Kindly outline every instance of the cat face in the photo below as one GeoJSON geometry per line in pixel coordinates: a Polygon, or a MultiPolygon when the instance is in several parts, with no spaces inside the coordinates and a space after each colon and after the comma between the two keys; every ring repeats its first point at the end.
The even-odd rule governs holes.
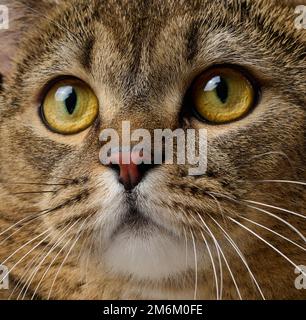
{"type": "MultiPolygon", "coordinates": [[[[5,248],[0,249],[2,261],[23,244],[29,243],[6,262],[10,268],[25,255],[23,262],[16,265],[12,274],[17,280],[24,276],[35,296],[65,298],[137,297],[222,298],[250,298],[305,297],[305,293],[294,289],[294,266],[305,263],[305,227],[303,213],[305,209],[305,186],[299,182],[305,181],[305,80],[306,70],[304,33],[294,28],[294,12],[289,6],[270,1],[188,1],[184,2],[164,1],[147,4],[141,1],[118,2],[80,1],[43,1],[39,4],[29,1],[14,1],[9,6],[13,13],[12,28],[0,36],[10,41],[1,45],[3,82],[0,101],[1,219],[4,230],[17,223],[5,248]],[[146,167],[137,184],[127,190],[114,167],[100,164],[99,155],[102,145],[99,137],[102,129],[113,128],[122,136],[122,121],[129,121],[132,129],[145,129],[152,133],[156,129],[207,129],[207,173],[200,176],[188,176],[189,165],[163,164],[146,167]],[[249,85],[254,95],[249,109],[230,121],[208,121],[194,112],[197,106],[193,94],[199,80],[217,78],[225,69],[249,85]],[[70,134],[62,132],[51,104],[50,114],[56,130],[50,124],[45,106],[46,98],[54,86],[66,87],[78,87],[97,109],[88,125],[70,134]],[[124,284],[126,290],[123,295],[119,290],[124,284]],[[220,289],[220,282],[224,281],[224,293],[220,289]],[[21,231],[19,221],[25,223],[21,231]],[[33,31],[24,32],[33,25],[33,31]],[[40,259],[34,258],[44,252],[40,259]]],[[[233,85],[234,91],[241,98],[245,92],[233,85]]],[[[69,125],[63,120],[64,129],[69,131],[69,125]]],[[[10,234],[4,233],[0,236],[4,239],[10,234]]]]}

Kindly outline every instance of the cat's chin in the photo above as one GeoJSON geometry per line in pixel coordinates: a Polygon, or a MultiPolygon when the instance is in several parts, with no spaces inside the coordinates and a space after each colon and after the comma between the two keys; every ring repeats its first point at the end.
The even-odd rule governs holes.
{"type": "MultiPolygon", "coordinates": [[[[103,176],[103,182],[108,181],[110,188],[109,196],[101,199],[97,199],[97,202],[103,209],[97,220],[94,232],[96,241],[95,246],[95,258],[103,265],[103,269],[115,275],[121,275],[130,276],[138,280],[162,280],[195,269],[195,260],[193,244],[189,241],[186,244],[185,235],[172,224],[163,220],[158,208],[154,208],[150,206],[140,205],[139,198],[134,194],[126,194],[123,189],[116,181],[114,176],[106,172],[103,176]]],[[[146,190],[146,185],[144,182],[138,190],[138,197],[141,192],[143,195],[150,194],[151,190],[146,190]]],[[[199,264],[201,259],[201,251],[198,250],[197,258],[199,264]]]]}
{"type": "Polygon", "coordinates": [[[163,230],[161,230],[156,226],[148,224],[137,229],[127,227],[116,233],[111,242],[103,253],[103,264],[111,273],[129,276],[139,280],[160,280],[175,276],[195,267],[193,249],[186,247],[186,243],[180,239],[175,238],[163,230]]]}

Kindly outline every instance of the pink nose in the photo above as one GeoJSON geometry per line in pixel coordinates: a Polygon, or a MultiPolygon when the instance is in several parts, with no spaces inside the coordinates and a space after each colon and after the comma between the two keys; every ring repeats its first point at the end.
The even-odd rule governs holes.
{"type": "Polygon", "coordinates": [[[139,184],[147,170],[148,170],[153,166],[146,164],[142,163],[142,159],[139,155],[139,153],[121,152],[112,155],[110,161],[110,167],[119,172],[119,182],[123,185],[126,190],[131,190],[135,188],[139,184]],[[129,164],[125,164],[128,162],[129,160],[129,164]]]}

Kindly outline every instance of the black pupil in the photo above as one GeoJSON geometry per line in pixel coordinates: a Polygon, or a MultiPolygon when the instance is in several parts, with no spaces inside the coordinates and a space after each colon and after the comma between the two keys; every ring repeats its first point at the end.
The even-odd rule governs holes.
{"type": "Polygon", "coordinates": [[[217,85],[216,89],[216,93],[218,97],[223,104],[226,103],[226,102],[228,98],[228,86],[226,80],[221,77],[220,76],[220,80],[217,85]]]}
{"type": "Polygon", "coordinates": [[[74,112],[77,104],[77,95],[75,89],[72,88],[71,92],[69,94],[65,100],[65,105],[68,112],[71,116],[74,112]]]}

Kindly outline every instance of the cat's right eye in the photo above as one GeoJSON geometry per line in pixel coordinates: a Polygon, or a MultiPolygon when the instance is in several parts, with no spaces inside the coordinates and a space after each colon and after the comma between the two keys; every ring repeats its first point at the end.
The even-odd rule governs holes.
{"type": "Polygon", "coordinates": [[[83,131],[93,124],[98,114],[99,108],[98,100],[92,89],[83,81],[74,78],[72,79],[68,79],[60,80],[54,84],[48,91],[41,106],[41,111],[42,117],[45,123],[51,130],[61,134],[74,134],[83,131]]]}

